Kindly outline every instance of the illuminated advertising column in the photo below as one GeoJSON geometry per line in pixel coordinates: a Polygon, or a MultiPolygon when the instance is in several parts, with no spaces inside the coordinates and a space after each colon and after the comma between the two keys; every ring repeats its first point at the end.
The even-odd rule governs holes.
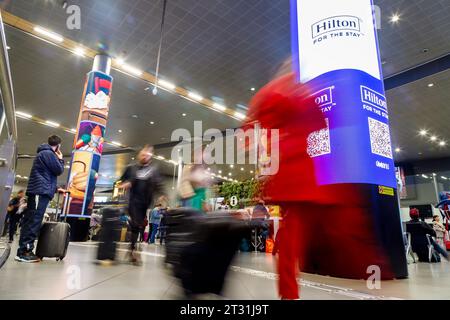
{"type": "Polygon", "coordinates": [[[75,137],[72,155],[71,167],[69,172],[67,188],[70,192],[70,197],[68,211],[68,216],[83,216],[91,213],[93,204],[93,196],[98,175],[100,161],[103,149],[104,138],[108,116],[113,78],[109,75],[111,67],[111,59],[105,55],[97,55],[94,61],[93,70],[88,73],[82,98],[77,130],[75,137]]]}
{"type": "Polygon", "coordinates": [[[298,80],[312,89],[314,99],[317,107],[321,109],[328,125],[327,129],[316,133],[309,139],[308,152],[319,169],[316,174],[319,185],[335,185],[339,184],[356,185],[367,195],[369,211],[373,218],[377,235],[391,261],[396,277],[403,277],[407,275],[399,210],[396,195],[397,187],[390,134],[388,109],[385,96],[376,29],[371,0],[291,0],[292,34],[294,65],[298,73],[298,80]]]}

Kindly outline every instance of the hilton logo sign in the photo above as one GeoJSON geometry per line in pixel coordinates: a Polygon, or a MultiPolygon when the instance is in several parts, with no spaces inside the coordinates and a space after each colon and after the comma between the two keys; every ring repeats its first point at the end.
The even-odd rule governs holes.
{"type": "Polygon", "coordinates": [[[341,37],[361,37],[361,25],[360,18],[353,16],[348,16],[344,15],[342,16],[337,16],[328,18],[320,21],[312,25],[312,38],[315,44],[327,39],[341,37]]]}

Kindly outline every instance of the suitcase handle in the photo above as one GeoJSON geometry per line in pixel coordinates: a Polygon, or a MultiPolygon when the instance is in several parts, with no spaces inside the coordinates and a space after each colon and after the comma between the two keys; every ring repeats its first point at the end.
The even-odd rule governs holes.
{"type": "Polygon", "coordinates": [[[56,220],[58,221],[62,214],[63,215],[64,213],[64,222],[67,222],[67,216],[68,202],[70,194],[70,191],[64,190],[58,190],[57,202],[56,215],[56,220]],[[62,205],[60,214],[58,216],[58,210],[60,202],[60,195],[63,194],[64,196],[63,205],[62,205]]]}

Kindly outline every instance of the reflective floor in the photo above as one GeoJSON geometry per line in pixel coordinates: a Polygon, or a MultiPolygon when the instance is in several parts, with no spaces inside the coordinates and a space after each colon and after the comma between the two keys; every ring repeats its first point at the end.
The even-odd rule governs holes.
{"type": "MultiPolygon", "coordinates": [[[[162,262],[164,251],[162,246],[142,244],[143,265],[139,267],[127,264],[120,264],[113,266],[102,266],[94,264],[96,249],[95,243],[71,243],[67,256],[63,262],[57,262],[53,259],[47,259],[40,263],[30,264],[15,262],[13,254],[0,271],[0,299],[176,299],[181,297],[179,282],[171,276],[170,271],[164,268],[162,262]]],[[[301,298],[313,300],[330,299],[336,300],[361,299],[450,299],[450,263],[442,262],[437,264],[428,264],[422,263],[409,265],[410,278],[406,280],[383,281],[380,289],[368,289],[364,280],[351,280],[304,274],[299,282],[301,289],[301,298]]],[[[277,299],[276,278],[273,255],[258,253],[238,253],[228,275],[224,292],[224,299],[277,299]]],[[[124,256],[127,251],[124,243],[119,250],[119,255],[124,256]]],[[[13,243],[12,253],[15,253],[16,243],[13,243]]]]}

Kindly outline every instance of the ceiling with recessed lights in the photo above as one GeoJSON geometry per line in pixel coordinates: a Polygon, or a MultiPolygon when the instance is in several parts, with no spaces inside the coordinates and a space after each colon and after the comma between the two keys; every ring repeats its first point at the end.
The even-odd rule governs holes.
{"type": "MultiPolygon", "coordinates": [[[[290,52],[289,0],[168,0],[166,26],[161,56],[160,74],[162,79],[197,94],[189,97],[194,100],[204,97],[224,106],[243,112],[253,94],[267,82],[290,52]]],[[[66,1],[81,6],[81,30],[67,30],[66,25],[67,15],[61,5],[62,1],[36,0],[3,1],[6,11],[61,35],[89,48],[96,49],[100,43],[107,46],[110,54],[143,71],[155,73],[162,1],[152,0],[90,0],[66,1]]],[[[71,128],[76,124],[85,75],[91,68],[92,60],[78,56],[8,26],[6,32],[12,70],[17,109],[71,128]]],[[[112,70],[114,80],[111,113],[106,139],[128,146],[137,147],[147,143],[162,145],[160,153],[168,158],[171,148],[162,148],[170,139],[171,131],[181,127],[192,130],[194,120],[203,120],[204,128],[217,128],[221,130],[238,127],[241,122],[222,113],[205,108],[162,89],[156,96],[145,90],[148,86],[146,82],[112,70]]],[[[447,105],[450,97],[450,70],[391,90],[387,94],[392,127],[392,137],[397,161],[450,157],[450,131],[446,128],[450,122],[450,109],[447,105]],[[420,130],[427,130],[427,135],[421,137],[420,130]],[[436,135],[436,141],[430,141],[431,135],[436,135]],[[442,140],[447,144],[440,146],[442,140]]],[[[423,1],[417,0],[374,0],[381,10],[380,47],[385,78],[450,53],[450,2],[446,0],[423,1]],[[391,22],[395,14],[399,21],[391,22]]],[[[19,118],[19,154],[33,154],[38,143],[56,129],[19,118]]],[[[120,156],[109,156],[102,163],[101,170],[110,176],[127,162],[114,160],[120,156]]],[[[70,153],[73,135],[63,131],[59,133],[66,142],[63,152],[70,153]]],[[[238,167],[233,174],[238,178],[250,175],[251,168],[246,168],[244,173],[238,167]]],[[[19,168],[26,175],[28,168],[25,159],[19,168]]],[[[109,145],[106,152],[118,149],[109,145]]],[[[224,174],[231,169],[223,167],[224,174]]]]}

